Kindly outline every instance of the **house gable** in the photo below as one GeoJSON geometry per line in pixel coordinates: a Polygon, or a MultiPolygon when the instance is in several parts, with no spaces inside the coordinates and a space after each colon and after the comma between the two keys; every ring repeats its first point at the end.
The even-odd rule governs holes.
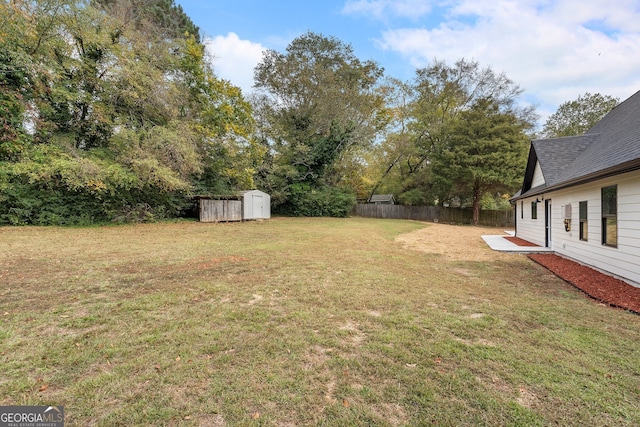
{"type": "Polygon", "coordinates": [[[545,184],[544,174],[543,173],[540,165],[540,161],[536,162],[533,174],[532,181],[532,188],[535,188],[545,184]]]}

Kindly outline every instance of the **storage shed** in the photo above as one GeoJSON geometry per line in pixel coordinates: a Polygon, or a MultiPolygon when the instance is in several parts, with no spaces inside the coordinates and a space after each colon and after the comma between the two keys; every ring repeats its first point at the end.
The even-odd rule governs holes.
{"type": "Polygon", "coordinates": [[[197,196],[199,211],[199,217],[201,222],[224,222],[263,219],[270,219],[270,197],[268,194],[258,190],[248,190],[235,195],[213,196],[197,196]]]}
{"type": "Polygon", "coordinates": [[[393,195],[394,194],[373,194],[368,201],[368,203],[377,204],[391,204],[391,205],[395,204],[395,199],[393,195]]]}
{"type": "Polygon", "coordinates": [[[270,219],[270,195],[259,190],[250,190],[242,193],[243,211],[243,220],[270,219]]]}

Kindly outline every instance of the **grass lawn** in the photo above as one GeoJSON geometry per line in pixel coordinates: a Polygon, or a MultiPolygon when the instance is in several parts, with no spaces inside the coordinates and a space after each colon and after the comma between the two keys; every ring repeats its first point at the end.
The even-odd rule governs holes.
{"type": "Polygon", "coordinates": [[[276,218],[268,221],[220,224],[186,222],[88,228],[0,227],[0,405],[65,405],[66,426],[153,426],[436,425],[542,425],[640,426],[640,316],[594,302],[522,255],[494,253],[479,238],[488,229],[394,220],[276,218]]]}

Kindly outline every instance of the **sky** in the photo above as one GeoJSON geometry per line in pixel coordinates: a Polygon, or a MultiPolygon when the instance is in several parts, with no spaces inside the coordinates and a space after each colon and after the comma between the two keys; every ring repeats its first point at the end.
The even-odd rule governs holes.
{"type": "Polygon", "coordinates": [[[521,103],[536,106],[541,124],[564,102],[571,101],[586,93],[608,95],[624,100],[640,90],[640,1],[636,0],[270,0],[175,0],[199,28],[217,76],[230,81],[248,94],[252,91],[254,67],[261,61],[263,50],[270,49],[283,52],[292,40],[308,31],[334,37],[351,46],[360,60],[372,60],[384,67],[386,75],[407,81],[414,79],[416,69],[427,67],[437,59],[452,65],[461,58],[477,61],[481,66],[506,75],[523,90],[521,103]]]}

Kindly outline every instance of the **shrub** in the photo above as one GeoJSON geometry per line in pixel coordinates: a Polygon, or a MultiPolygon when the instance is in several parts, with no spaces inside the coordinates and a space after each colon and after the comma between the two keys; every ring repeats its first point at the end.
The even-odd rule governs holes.
{"type": "Polygon", "coordinates": [[[292,216],[317,217],[327,216],[332,217],[344,217],[348,216],[356,202],[356,197],[352,192],[346,189],[334,187],[326,187],[316,188],[304,183],[291,185],[288,199],[281,205],[274,207],[274,213],[292,216]]]}
{"type": "MultiPolygon", "coordinates": [[[[34,154],[41,154],[41,158],[34,156],[30,160],[16,163],[0,162],[0,224],[23,225],[85,225],[108,222],[146,222],[181,216],[188,206],[189,201],[183,188],[165,188],[162,184],[167,182],[144,181],[121,164],[98,158],[89,159],[85,158],[76,159],[54,152],[32,150],[34,154]]],[[[157,177],[159,173],[152,173],[152,177],[157,177]]]]}

